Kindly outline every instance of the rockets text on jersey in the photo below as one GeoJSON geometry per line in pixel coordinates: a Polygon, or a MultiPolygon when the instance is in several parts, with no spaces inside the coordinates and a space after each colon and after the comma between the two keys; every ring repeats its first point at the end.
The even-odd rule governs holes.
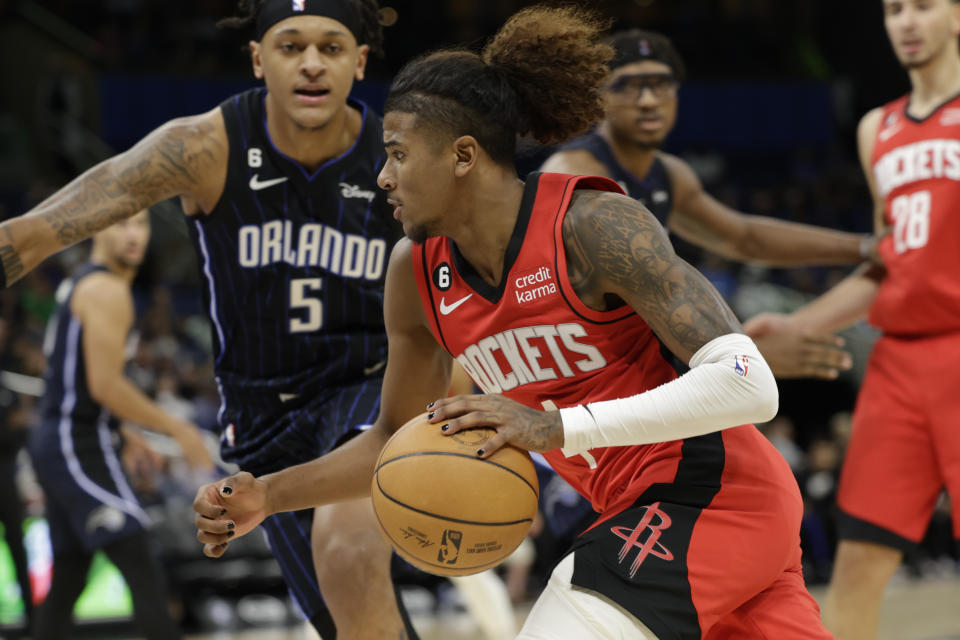
{"type": "Polygon", "coordinates": [[[960,201],[960,96],[942,105],[925,118],[915,118],[908,113],[909,96],[904,96],[884,107],[873,151],[872,172],[878,193],[884,200],[886,222],[892,232],[881,242],[880,249],[887,272],[870,313],[870,321],[888,333],[899,335],[921,335],[960,331],[960,253],[960,217],[955,214],[960,201]]]}

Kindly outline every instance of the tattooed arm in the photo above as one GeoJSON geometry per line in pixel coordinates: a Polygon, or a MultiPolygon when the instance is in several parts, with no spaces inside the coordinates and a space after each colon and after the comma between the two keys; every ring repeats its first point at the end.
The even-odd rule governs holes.
{"type": "Polygon", "coordinates": [[[560,410],[565,455],[572,456],[593,448],[642,444],[693,437],[751,422],[769,420],[777,413],[778,395],[775,379],[763,358],[712,284],[675,254],[662,228],[649,211],[634,201],[618,194],[586,191],[575,196],[564,221],[564,239],[568,254],[568,269],[573,287],[586,304],[602,310],[611,298],[625,301],[644,319],[674,354],[690,363],[690,371],[668,383],[630,397],[567,408],[560,410]]]}
{"type": "Polygon", "coordinates": [[[616,194],[593,191],[578,191],[566,214],[563,231],[568,258],[568,272],[574,289],[585,304],[598,310],[604,310],[610,301],[618,298],[631,306],[650,326],[671,351],[686,363],[702,345],[719,336],[743,332],[741,325],[715,288],[695,269],[676,255],[661,225],[647,209],[632,199],[616,194]]]}
{"type": "Polygon", "coordinates": [[[430,420],[436,423],[449,421],[445,433],[452,434],[468,427],[491,426],[498,432],[477,453],[485,458],[505,443],[532,450],[562,449],[568,457],[596,448],[645,444],[693,437],[750,422],[768,420],[776,414],[778,398],[776,384],[767,364],[714,287],[691,266],[676,256],[661,226],[642,205],[623,195],[585,190],[577,193],[568,209],[563,227],[568,273],[577,295],[590,307],[601,311],[625,301],[645,320],[674,354],[690,363],[690,371],[673,381],[633,396],[544,412],[528,408],[497,394],[482,396],[463,396],[435,401],[430,420]]]}
{"type": "Polygon", "coordinates": [[[6,285],[11,284],[50,255],[156,203],[174,196],[185,195],[198,202],[204,210],[210,211],[220,197],[226,177],[227,140],[222,114],[218,108],[205,114],[171,121],[154,131],[130,149],[91,168],[27,213],[0,224],[0,259],[6,285]]]}

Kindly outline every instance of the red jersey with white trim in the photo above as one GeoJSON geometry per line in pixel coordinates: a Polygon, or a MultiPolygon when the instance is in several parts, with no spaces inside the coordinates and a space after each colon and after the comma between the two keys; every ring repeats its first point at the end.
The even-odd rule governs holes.
{"type": "Polygon", "coordinates": [[[879,249],[888,271],[870,311],[870,322],[890,335],[928,335],[960,331],[960,96],[951,99],[921,121],[907,114],[909,96],[905,96],[885,106],[872,155],[872,170],[878,191],[885,201],[885,218],[893,231],[881,242],[879,249]]]}
{"type": "MultiPolygon", "coordinates": [[[[528,178],[518,219],[506,252],[502,282],[497,288],[482,280],[448,237],[434,237],[413,248],[413,265],[421,298],[435,338],[462,366],[485,393],[500,393],[533,409],[560,408],[635,395],[677,378],[676,372],[663,355],[660,342],[648,325],[628,306],[600,313],[587,307],[578,298],[568,278],[561,226],[575,188],[622,192],[620,186],[606,178],[533,173],[528,178]]],[[[595,510],[610,515],[632,504],[652,483],[675,481],[677,463],[662,464],[666,458],[680,459],[683,440],[640,446],[600,448],[568,458],[558,449],[543,454],[555,470],[592,503],[595,510]]],[[[723,465],[723,449],[706,447],[698,455],[720,458],[703,462],[723,465]]]]}

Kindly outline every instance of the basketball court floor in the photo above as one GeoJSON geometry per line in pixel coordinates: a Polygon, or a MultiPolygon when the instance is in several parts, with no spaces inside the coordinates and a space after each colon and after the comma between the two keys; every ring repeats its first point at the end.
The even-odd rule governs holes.
{"type": "MultiPolygon", "coordinates": [[[[887,592],[878,640],[960,640],[960,577],[939,579],[895,579],[887,592]]],[[[416,615],[414,621],[422,640],[488,640],[480,632],[466,612],[438,617],[416,615]]],[[[315,640],[319,637],[310,629],[304,626],[285,629],[258,629],[240,633],[219,633],[189,636],[187,640],[315,640]]],[[[528,605],[516,609],[519,626],[529,609],[528,605]]],[[[820,601],[823,597],[824,588],[813,588],[813,595],[820,601]]]]}

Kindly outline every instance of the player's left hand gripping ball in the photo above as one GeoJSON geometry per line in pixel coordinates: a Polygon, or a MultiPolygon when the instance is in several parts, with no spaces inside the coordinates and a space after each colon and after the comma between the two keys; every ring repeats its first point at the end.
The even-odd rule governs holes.
{"type": "Polygon", "coordinates": [[[241,472],[228,478],[202,486],[198,491],[193,504],[198,540],[204,543],[204,554],[210,557],[219,557],[226,551],[229,541],[246,534],[262,522],[269,514],[266,485],[263,481],[246,472],[241,472]]]}
{"type": "Polygon", "coordinates": [[[482,458],[487,458],[496,450],[508,443],[522,449],[533,451],[548,451],[562,447],[564,443],[563,428],[560,411],[541,411],[529,408],[517,402],[498,394],[460,395],[438,400],[427,407],[431,424],[449,421],[442,429],[445,434],[450,435],[466,429],[481,427],[492,427],[498,432],[476,454],[482,458]]]}

